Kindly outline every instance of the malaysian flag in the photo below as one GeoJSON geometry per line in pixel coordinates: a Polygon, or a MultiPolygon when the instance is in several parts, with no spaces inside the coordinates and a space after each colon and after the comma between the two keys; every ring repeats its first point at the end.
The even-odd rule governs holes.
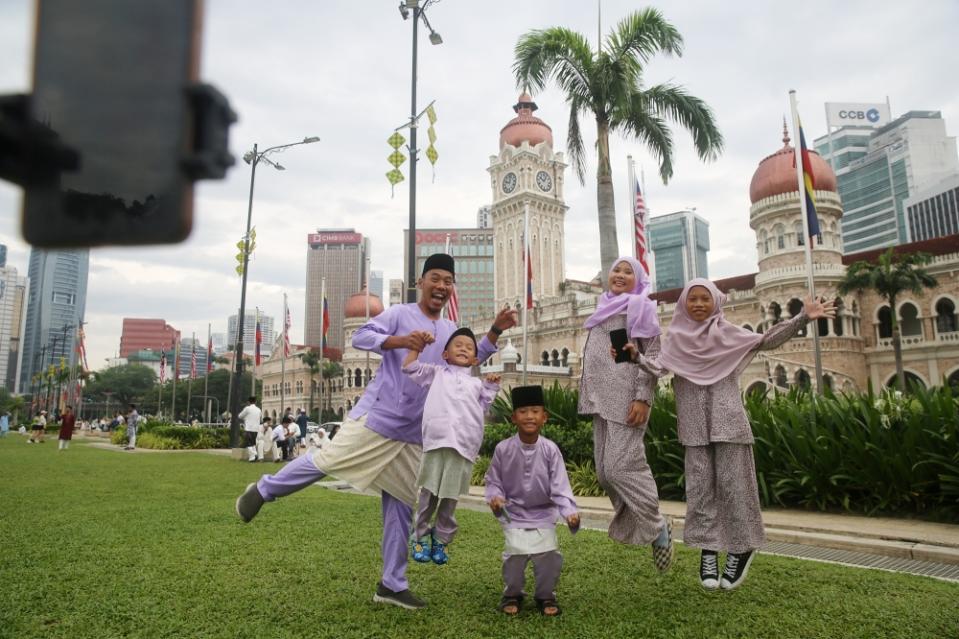
{"type": "MultiPolygon", "coordinates": [[[[322,329],[322,335],[326,339],[331,323],[329,311],[328,301],[326,297],[323,298],[322,329]]],[[[289,328],[289,322],[287,325],[287,332],[289,328]]]]}
{"type": "MultiPolygon", "coordinates": [[[[810,249],[814,246],[812,237],[819,237],[821,242],[821,232],[814,198],[815,182],[814,175],[812,171],[811,160],[805,139],[801,121],[799,125],[800,151],[799,155],[802,165],[803,189],[806,202],[807,232],[810,239],[810,249]]],[[[796,155],[794,151],[794,167],[796,155]]]]}
{"type": "MultiPolygon", "coordinates": [[[[289,357],[291,353],[291,348],[289,334],[289,330],[291,326],[291,317],[289,309],[286,307],[283,341],[284,353],[284,357],[289,357]]],[[[329,314],[324,314],[324,323],[325,327],[329,327],[326,323],[329,314]]]]}
{"type": "Polygon", "coordinates": [[[257,312],[256,316],[255,331],[255,365],[258,366],[261,364],[261,355],[262,333],[260,320],[257,312]]]}
{"type": "Polygon", "coordinates": [[[448,319],[457,324],[459,323],[458,299],[455,282],[451,289],[448,305],[447,307],[448,319]]]}
{"type": "Polygon", "coordinates": [[[207,364],[206,368],[208,374],[213,370],[213,352],[212,337],[208,337],[207,360],[207,364]]]}
{"type": "Polygon", "coordinates": [[[196,379],[197,375],[197,367],[196,340],[194,337],[192,348],[191,356],[191,360],[190,379],[192,380],[196,379]]]}
{"type": "Polygon", "coordinates": [[[179,379],[180,357],[180,343],[176,342],[174,345],[174,381],[177,381],[179,379]]]}
{"type": "Polygon", "coordinates": [[[78,329],[78,335],[77,346],[78,360],[83,370],[89,370],[85,347],[85,335],[81,325],[78,329]]]}
{"type": "Polygon", "coordinates": [[[166,358],[165,351],[161,351],[160,365],[159,372],[159,379],[161,384],[165,383],[166,367],[166,358]]]}
{"type": "Polygon", "coordinates": [[[646,221],[648,212],[645,203],[639,182],[635,180],[634,217],[634,233],[635,237],[634,254],[636,258],[643,267],[648,275],[649,269],[646,256],[647,252],[646,221]]]}

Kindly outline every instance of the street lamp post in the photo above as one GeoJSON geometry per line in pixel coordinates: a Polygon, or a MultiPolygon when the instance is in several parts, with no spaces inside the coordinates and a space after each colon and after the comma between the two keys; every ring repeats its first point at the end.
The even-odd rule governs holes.
{"type": "Polygon", "coordinates": [[[234,352],[234,374],[231,381],[229,410],[231,418],[231,446],[236,447],[240,445],[240,424],[238,415],[239,411],[243,365],[243,333],[245,314],[246,294],[252,215],[252,209],[256,167],[261,160],[279,170],[286,170],[283,166],[267,157],[268,154],[298,145],[314,143],[319,141],[319,137],[311,136],[297,142],[271,147],[259,152],[257,144],[253,145],[253,150],[244,154],[244,161],[251,165],[251,175],[248,202],[248,211],[244,241],[242,272],[241,295],[237,327],[236,344],[234,352]]]}
{"type": "Polygon", "coordinates": [[[404,20],[409,18],[411,8],[413,17],[412,42],[412,69],[410,123],[410,143],[409,147],[410,161],[409,228],[407,246],[408,264],[406,285],[407,289],[406,302],[416,302],[416,271],[415,234],[417,167],[417,79],[418,23],[421,18],[430,32],[429,40],[434,46],[443,43],[441,36],[432,28],[425,14],[426,9],[435,0],[424,0],[421,7],[420,0],[406,0],[399,5],[399,10],[404,20]]]}

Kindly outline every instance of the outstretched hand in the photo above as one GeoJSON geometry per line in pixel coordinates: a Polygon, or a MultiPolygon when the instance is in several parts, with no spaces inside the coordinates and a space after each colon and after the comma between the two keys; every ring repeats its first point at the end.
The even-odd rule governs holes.
{"type": "Polygon", "coordinates": [[[808,318],[812,320],[823,318],[835,319],[836,313],[835,301],[827,301],[823,298],[815,299],[810,296],[804,300],[804,309],[808,318]]]}
{"type": "MultiPolygon", "coordinates": [[[[634,362],[638,361],[639,357],[639,351],[637,347],[634,343],[630,341],[623,346],[623,350],[630,354],[630,360],[634,362]]],[[[617,354],[615,347],[611,347],[610,350],[611,357],[615,358],[617,354]]]]}
{"type": "Polygon", "coordinates": [[[499,311],[493,323],[493,326],[502,331],[504,331],[514,327],[518,324],[518,313],[507,304],[504,308],[499,311]]]}

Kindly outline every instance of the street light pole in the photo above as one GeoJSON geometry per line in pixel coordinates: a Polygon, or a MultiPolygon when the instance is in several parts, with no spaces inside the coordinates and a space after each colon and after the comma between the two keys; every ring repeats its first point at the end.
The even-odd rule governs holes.
{"type": "Polygon", "coordinates": [[[230,387],[230,398],[229,407],[231,422],[231,447],[240,447],[240,424],[238,415],[240,407],[240,400],[243,365],[243,334],[245,315],[246,294],[252,217],[252,209],[256,166],[260,161],[264,161],[278,170],[286,170],[283,166],[265,157],[270,153],[298,145],[319,142],[319,137],[311,136],[297,142],[268,148],[262,152],[258,151],[258,147],[255,143],[252,151],[244,155],[244,160],[251,165],[251,175],[248,202],[248,210],[244,243],[241,279],[241,294],[234,354],[234,373],[230,387]]]}
{"type": "Polygon", "coordinates": [[[429,30],[431,43],[437,45],[442,43],[442,38],[433,30],[426,17],[425,10],[433,0],[424,0],[421,8],[419,0],[406,0],[400,4],[400,12],[404,20],[408,18],[410,9],[412,9],[413,24],[412,33],[412,58],[410,128],[410,142],[409,146],[410,162],[409,228],[407,242],[408,261],[406,279],[406,302],[416,303],[416,257],[415,252],[417,163],[418,159],[417,136],[417,77],[418,55],[418,25],[421,17],[429,30]]]}

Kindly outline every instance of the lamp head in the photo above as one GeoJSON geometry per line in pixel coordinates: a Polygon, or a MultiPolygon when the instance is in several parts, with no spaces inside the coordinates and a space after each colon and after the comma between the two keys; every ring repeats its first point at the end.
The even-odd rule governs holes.
{"type": "Polygon", "coordinates": [[[255,158],[255,154],[251,151],[248,151],[248,152],[244,154],[243,159],[247,164],[251,164],[254,158],[255,158]]]}
{"type": "Polygon", "coordinates": [[[409,11],[403,2],[401,2],[398,8],[401,15],[404,20],[407,20],[409,17],[409,11]]]}
{"type": "Polygon", "coordinates": [[[429,38],[430,42],[434,45],[438,45],[443,43],[442,38],[438,32],[431,31],[429,38]]]}
{"type": "Polygon", "coordinates": [[[273,163],[273,167],[274,166],[276,170],[283,171],[287,169],[284,166],[277,163],[273,163]]]}
{"type": "Polygon", "coordinates": [[[319,142],[320,138],[316,136],[310,136],[304,138],[303,143],[312,143],[319,142]]]}

